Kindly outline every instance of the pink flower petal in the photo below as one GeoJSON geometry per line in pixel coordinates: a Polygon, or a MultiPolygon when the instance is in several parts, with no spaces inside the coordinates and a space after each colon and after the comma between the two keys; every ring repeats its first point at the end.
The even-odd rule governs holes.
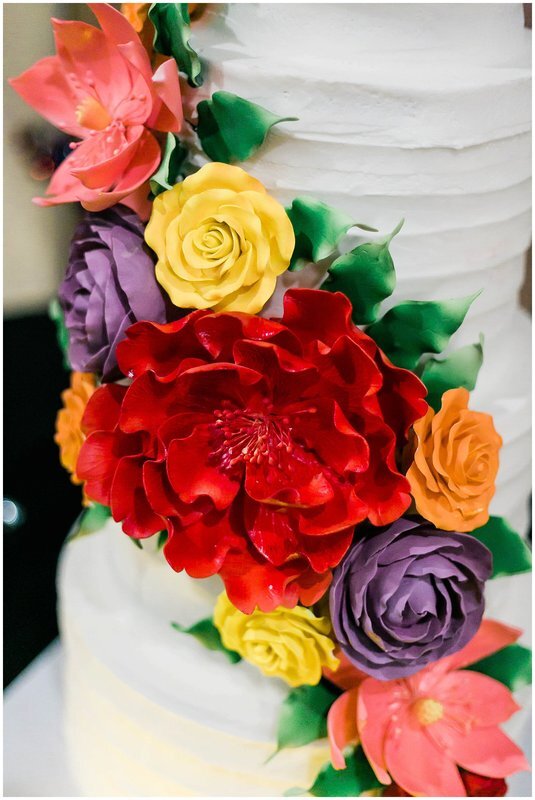
{"type": "Polygon", "coordinates": [[[384,752],[389,771],[394,781],[406,791],[414,795],[422,795],[428,797],[461,797],[466,796],[465,788],[454,760],[433,742],[424,729],[414,718],[408,709],[400,717],[398,725],[393,720],[385,739],[384,752]]]}
{"type": "Polygon", "coordinates": [[[480,727],[496,725],[509,719],[519,708],[508,688],[501,683],[485,675],[467,670],[452,672],[444,676],[438,685],[435,694],[436,698],[442,702],[447,709],[449,714],[458,719],[464,717],[470,725],[480,727]]]}
{"type": "Polygon", "coordinates": [[[441,660],[437,663],[437,667],[442,671],[457,669],[465,667],[490,655],[517,641],[522,633],[521,629],[509,626],[494,620],[484,619],[475,635],[466,646],[456,653],[441,660]]]}
{"type": "Polygon", "coordinates": [[[139,145],[145,130],[142,125],[128,127],[124,133],[118,129],[101,131],[82,142],[72,155],[70,161],[72,175],[78,179],[86,188],[95,190],[110,187],[117,184],[126,173],[139,145]]]}
{"type": "Polygon", "coordinates": [[[391,783],[384,754],[385,739],[392,715],[392,706],[396,701],[395,690],[397,682],[381,682],[373,678],[366,678],[359,687],[357,707],[357,722],[361,743],[365,753],[379,781],[385,784],[391,783]]]}
{"type": "Polygon", "coordinates": [[[108,3],[89,3],[88,5],[97,19],[102,29],[106,35],[115,45],[120,47],[123,54],[128,53],[128,60],[141,72],[149,86],[152,72],[148,55],[140,40],[138,35],[126,17],[108,3]]]}
{"type": "Polygon", "coordinates": [[[331,757],[331,761],[335,769],[345,769],[346,763],[342,750],[348,745],[358,743],[357,716],[357,708],[358,690],[354,689],[343,694],[332,704],[327,717],[327,725],[331,757]]]}
{"type": "Polygon", "coordinates": [[[147,123],[148,126],[156,130],[166,132],[179,132],[182,126],[183,116],[180,86],[178,71],[175,60],[171,58],[161,64],[152,77],[153,89],[158,99],[154,102],[153,112],[147,123]]]}
{"type": "Polygon", "coordinates": [[[438,729],[433,734],[434,738],[440,737],[448,751],[448,755],[463,768],[478,774],[494,778],[504,778],[516,772],[531,769],[521,749],[515,744],[496,726],[476,728],[464,733],[445,723],[436,723],[438,729]]]}
{"type": "Polygon", "coordinates": [[[59,61],[55,55],[41,60],[17,77],[9,80],[10,85],[23,99],[27,103],[52,124],[61,130],[76,137],[83,138],[86,134],[85,129],[78,123],[75,113],[77,98],[66,78],[59,61]]]}

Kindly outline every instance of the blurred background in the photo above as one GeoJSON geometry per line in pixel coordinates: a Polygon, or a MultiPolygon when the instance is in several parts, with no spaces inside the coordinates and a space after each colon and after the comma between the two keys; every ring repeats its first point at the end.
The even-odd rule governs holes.
{"type": "Polygon", "coordinates": [[[6,79],[19,74],[41,57],[54,53],[49,17],[80,18],[85,9],[77,4],[17,3],[3,5],[4,25],[4,449],[4,686],[12,680],[57,634],[55,611],[55,573],[58,554],[68,530],[80,512],[80,489],[73,485],[59,463],[57,449],[53,440],[55,416],[68,379],[56,341],[54,325],[48,317],[48,305],[54,296],[66,266],[69,242],[79,211],[72,205],[41,209],[31,202],[32,197],[44,193],[50,174],[68,150],[68,142],[42,120],[10,89],[6,79]]]}
{"type": "MultiPolygon", "coordinates": [[[[63,541],[81,509],[80,488],[73,485],[59,463],[57,448],[53,440],[55,417],[60,404],[60,394],[69,382],[56,341],[55,328],[48,315],[48,305],[54,297],[66,267],[69,243],[80,210],[70,204],[44,210],[32,204],[31,198],[44,193],[50,174],[68,152],[68,140],[40,119],[12,91],[5,81],[54,51],[49,17],[91,20],[91,15],[82,4],[14,3],[3,5],[4,25],[4,443],[4,685],[8,684],[57,634],[55,580],[57,560],[63,541]]],[[[523,305],[531,307],[531,273],[526,263],[526,280],[522,289],[523,305]]],[[[526,25],[531,26],[531,4],[525,4],[526,25]]]]}

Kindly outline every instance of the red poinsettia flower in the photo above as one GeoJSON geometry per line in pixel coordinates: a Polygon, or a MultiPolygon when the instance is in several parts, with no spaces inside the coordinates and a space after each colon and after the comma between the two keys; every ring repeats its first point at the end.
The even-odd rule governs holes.
{"type": "Polygon", "coordinates": [[[410,502],[408,481],[396,470],[395,445],[404,445],[409,426],[426,412],[425,388],[413,374],[393,366],[370,338],[351,323],[351,306],[345,295],[297,288],[286,293],[283,317],[279,322],[241,313],[193,312],[181,320],[165,325],[143,322],[133,325],[116,351],[120,367],[133,381],[129,387],[109,385],[96,391],[83,418],[87,438],[76,466],[91,498],[110,506],[114,517],[129,535],[140,539],[167,527],[169,537],[164,553],[171,566],[196,578],[220,573],[231,601],[244,611],[314,603],[328,588],[332,567],[339,563],[350,545],[355,524],[366,518],[378,526],[394,521],[405,511],[410,502]]]}

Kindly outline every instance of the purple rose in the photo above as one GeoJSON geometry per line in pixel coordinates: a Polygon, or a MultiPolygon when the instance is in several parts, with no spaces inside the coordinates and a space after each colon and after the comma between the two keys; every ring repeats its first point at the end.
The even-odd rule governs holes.
{"type": "Polygon", "coordinates": [[[416,519],[401,518],[387,528],[376,529],[367,528],[363,538],[355,542],[345,558],[335,571],[330,592],[330,611],[335,635],[345,656],[361,670],[383,681],[406,677],[418,671],[428,664],[461,649],[478,631],[484,609],[484,583],[492,573],[492,557],[490,551],[474,537],[467,533],[446,532],[435,528],[429,523],[416,519]]]}
{"type": "Polygon", "coordinates": [[[155,278],[154,263],[144,246],[144,225],[136,214],[124,206],[118,206],[100,213],[87,213],[76,228],[71,244],[68,269],[59,291],[59,299],[64,312],[69,338],[69,360],[74,370],[102,374],[103,381],[111,381],[122,377],[117,365],[116,346],[124,338],[126,329],[136,321],[145,320],[161,323],[177,318],[177,309],[171,310],[155,278]]]}

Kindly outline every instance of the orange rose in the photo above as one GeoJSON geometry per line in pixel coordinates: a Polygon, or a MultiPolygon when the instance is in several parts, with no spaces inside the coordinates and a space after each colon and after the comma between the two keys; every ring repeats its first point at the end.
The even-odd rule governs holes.
{"type": "Polygon", "coordinates": [[[491,415],[468,410],[469,392],[463,388],[448,390],[443,394],[441,410],[436,413],[430,408],[425,416],[414,424],[414,433],[416,441],[414,460],[407,474],[417,511],[437,527],[446,530],[469,532],[485,524],[489,517],[488,507],[495,491],[495,479],[499,464],[499,450],[503,441],[495,429],[491,415]]]}
{"type": "Polygon", "coordinates": [[[81,428],[81,421],[88,401],[96,388],[95,378],[92,374],[73,371],[71,375],[71,387],[62,392],[63,407],[58,413],[56,420],[56,433],[54,439],[60,449],[60,459],[62,466],[70,472],[72,482],[76,484],[83,483],[76,475],[76,466],[79,453],[85,437],[81,428]]]}

